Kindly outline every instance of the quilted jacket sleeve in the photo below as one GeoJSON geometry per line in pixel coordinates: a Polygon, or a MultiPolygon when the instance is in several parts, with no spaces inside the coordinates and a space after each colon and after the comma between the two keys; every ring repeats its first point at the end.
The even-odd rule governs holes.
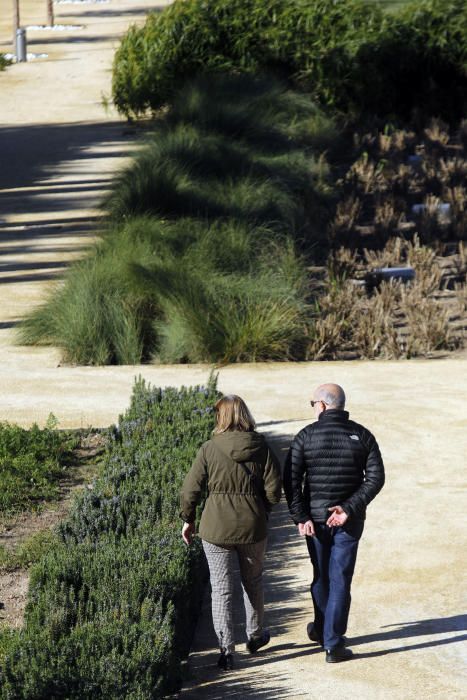
{"type": "Polygon", "coordinates": [[[385,480],[384,466],[379,447],[373,435],[367,431],[365,440],[368,449],[368,453],[364,476],[364,480],[360,487],[348,498],[341,504],[344,511],[348,513],[350,517],[360,517],[360,514],[365,512],[365,508],[375,497],[383,487],[385,480]]]}
{"type": "Polygon", "coordinates": [[[274,456],[268,447],[266,462],[264,468],[263,475],[264,491],[267,511],[270,511],[272,507],[280,501],[281,495],[281,478],[279,466],[274,456]]]}
{"type": "Polygon", "coordinates": [[[180,495],[180,509],[181,507],[180,517],[186,522],[191,523],[195,521],[196,513],[196,507],[200,502],[207,480],[207,465],[205,455],[205,446],[203,445],[198,452],[190,470],[187,474],[184,480],[180,495]]]}
{"type": "Polygon", "coordinates": [[[304,453],[304,433],[302,430],[293,440],[286,459],[284,471],[284,489],[289,509],[291,516],[295,523],[304,523],[311,519],[309,507],[304,498],[303,489],[303,485],[306,469],[304,453]]]}

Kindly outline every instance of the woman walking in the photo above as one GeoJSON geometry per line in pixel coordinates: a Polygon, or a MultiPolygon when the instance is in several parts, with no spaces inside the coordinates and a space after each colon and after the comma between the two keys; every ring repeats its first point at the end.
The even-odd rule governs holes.
{"type": "Polygon", "coordinates": [[[209,567],[212,592],[212,617],[221,652],[217,665],[225,671],[233,667],[234,640],[232,603],[234,562],[238,558],[246,615],[247,649],[253,654],[270,641],[269,631],[263,628],[264,609],[262,580],[263,562],[266,544],[268,514],[273,505],[279,502],[281,491],[280,471],[262,435],[255,431],[255,422],[245,403],[238,395],[228,395],[216,402],[216,425],[212,439],[202,445],[192,466],[185,479],[181,494],[181,516],[184,521],[182,537],[189,545],[195,532],[195,519],[196,507],[207,489],[207,497],[201,519],[199,530],[209,567]]]}

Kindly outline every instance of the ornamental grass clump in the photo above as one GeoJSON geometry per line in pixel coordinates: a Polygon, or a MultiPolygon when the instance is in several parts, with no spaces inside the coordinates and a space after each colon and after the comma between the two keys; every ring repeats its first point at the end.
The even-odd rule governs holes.
{"type": "Polygon", "coordinates": [[[135,385],[130,407],[112,433],[101,471],[92,488],[78,496],[70,515],[58,530],[56,543],[32,569],[30,587],[24,627],[15,637],[4,640],[0,659],[2,698],[57,698],[83,700],[117,698],[151,699],[175,692],[181,680],[180,661],[188,651],[206,576],[199,542],[187,549],[181,540],[178,513],[178,493],[184,477],[200,444],[208,438],[213,427],[213,406],[218,397],[214,380],[206,386],[180,390],[151,388],[140,379],[135,385]]]}
{"type": "Polygon", "coordinates": [[[308,328],[308,275],[300,251],[312,247],[326,254],[326,227],[335,203],[325,152],[335,135],[335,126],[310,99],[269,78],[235,77],[197,80],[182,91],[167,114],[160,118],[139,153],[115,180],[106,202],[107,222],[100,241],[83,261],[74,264],[64,283],[54,289],[45,305],[30,314],[20,329],[20,342],[60,345],[65,361],[82,364],[135,364],[144,361],[195,362],[222,362],[304,358],[308,328]]]}

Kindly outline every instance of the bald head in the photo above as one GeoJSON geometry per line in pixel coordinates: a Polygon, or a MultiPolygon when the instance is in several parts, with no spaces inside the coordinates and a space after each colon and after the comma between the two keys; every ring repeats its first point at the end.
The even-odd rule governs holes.
{"type": "Polygon", "coordinates": [[[344,409],[346,397],[343,389],[339,385],[331,383],[327,383],[319,386],[314,393],[314,399],[318,401],[321,400],[330,408],[337,409],[344,409]]]}

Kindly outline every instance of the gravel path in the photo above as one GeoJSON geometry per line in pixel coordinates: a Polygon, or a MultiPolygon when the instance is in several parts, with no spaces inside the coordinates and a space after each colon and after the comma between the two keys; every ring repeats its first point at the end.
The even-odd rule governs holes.
{"type": "MultiPolygon", "coordinates": [[[[323,655],[306,639],[305,626],[311,615],[309,595],[310,567],[303,542],[295,534],[282,504],[272,518],[266,589],[272,642],[265,652],[251,658],[242,653],[237,671],[221,678],[213,668],[216,657],[208,607],[199,626],[182,699],[325,698],[331,696],[391,700],[464,698],[466,683],[465,553],[467,540],[461,522],[465,507],[465,480],[467,377],[465,355],[432,361],[324,363],[240,365],[220,369],[219,388],[242,394],[282,455],[292,437],[310,417],[308,400],[314,384],[335,380],[346,388],[352,417],[366,424],[378,436],[387,468],[387,485],[371,507],[356,570],[349,634],[356,660],[335,666],[325,665],[323,655]]],[[[134,135],[114,112],[106,114],[101,105],[102,94],[108,94],[112,56],[119,37],[129,23],[142,20],[147,9],[158,5],[148,0],[112,0],[107,3],[56,4],[56,22],[83,25],[83,29],[67,33],[29,31],[30,49],[49,54],[48,59],[11,67],[0,78],[0,346],[2,354],[0,369],[0,419],[28,425],[35,420],[43,423],[52,410],[63,427],[106,426],[127,406],[134,377],[141,373],[155,385],[205,383],[210,369],[204,366],[86,367],[61,367],[58,349],[17,347],[12,343],[15,324],[29,308],[41,301],[67,265],[92,243],[96,228],[97,205],[111,177],[135,147],[134,135]]],[[[41,24],[42,2],[21,0],[24,24],[41,24]]],[[[0,18],[0,51],[8,51],[11,18],[4,12],[0,18]]]]}

